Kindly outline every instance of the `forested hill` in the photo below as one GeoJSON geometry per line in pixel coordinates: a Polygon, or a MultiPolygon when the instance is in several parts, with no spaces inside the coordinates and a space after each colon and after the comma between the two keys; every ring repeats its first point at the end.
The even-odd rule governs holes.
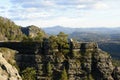
{"type": "Polygon", "coordinates": [[[1,41],[14,40],[21,40],[25,35],[22,33],[21,28],[21,27],[17,25],[12,21],[11,20],[6,18],[0,17],[0,39],[1,41]]]}
{"type": "Polygon", "coordinates": [[[44,37],[46,36],[45,32],[41,29],[33,25],[28,26],[26,27],[22,27],[18,25],[17,26],[14,22],[7,18],[1,17],[0,18],[0,41],[19,41],[32,39],[30,40],[34,39],[32,40],[36,39],[34,40],[39,40],[44,37]]]}

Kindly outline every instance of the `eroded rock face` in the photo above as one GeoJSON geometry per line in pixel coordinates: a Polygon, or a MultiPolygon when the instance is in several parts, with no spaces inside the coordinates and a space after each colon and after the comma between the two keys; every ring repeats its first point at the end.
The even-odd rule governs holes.
{"type": "MultiPolygon", "coordinates": [[[[96,43],[80,43],[80,47],[81,46],[79,51],[77,51],[78,54],[82,54],[81,55],[79,58],[75,57],[71,59],[72,61],[73,62],[69,62],[69,64],[74,64],[75,66],[76,62],[79,64],[79,63],[82,64],[78,67],[77,67],[78,65],[71,68],[69,68],[69,71],[71,71],[71,70],[76,72],[78,73],[70,73],[69,78],[71,80],[77,80],[75,79],[81,80],[90,80],[89,76],[88,78],[85,77],[90,75],[92,74],[93,79],[98,80],[114,80],[112,76],[113,71],[114,67],[112,64],[112,60],[110,55],[107,53],[99,49],[96,43]],[[74,61],[75,60],[77,59],[77,61],[74,61]],[[76,79],[73,78],[77,77],[76,79]],[[79,76],[76,76],[77,75],[79,76]]],[[[73,53],[76,51],[76,48],[74,48],[73,53]]]]}
{"type": "MultiPolygon", "coordinates": [[[[47,48],[43,49],[48,52],[46,53],[50,53],[48,54],[39,52],[39,54],[33,55],[33,58],[35,55],[35,59],[39,76],[38,80],[44,77],[44,80],[47,77],[47,74],[45,70],[46,65],[49,61],[51,63],[52,67],[53,76],[56,78],[53,79],[59,79],[59,76],[63,68],[65,67],[67,71],[68,77],[69,80],[90,80],[91,75],[94,80],[115,80],[112,75],[113,74],[114,66],[112,64],[111,58],[109,54],[99,49],[96,43],[78,43],[79,47],[75,47],[75,45],[71,48],[73,52],[69,53],[70,54],[66,57],[63,53],[58,52],[60,51],[49,52],[49,50],[47,51],[48,48],[46,49],[47,48]],[[46,75],[44,75],[45,73],[46,75]],[[56,75],[57,77],[55,77],[56,75]]],[[[25,55],[22,56],[18,55],[20,59],[24,60],[26,60],[21,62],[26,62],[30,57],[30,54],[28,57],[26,53],[26,57],[25,55]]],[[[114,74],[118,74],[118,72],[117,72],[114,74]]],[[[35,65],[34,63],[33,67],[35,65]]],[[[31,56],[32,58],[32,54],[31,56]]]]}
{"type": "Polygon", "coordinates": [[[97,52],[93,54],[93,61],[92,66],[93,70],[92,71],[95,77],[95,80],[115,80],[112,78],[112,74],[114,67],[112,64],[112,60],[109,54],[101,50],[97,50],[97,52]]]}
{"type": "Polygon", "coordinates": [[[120,80],[120,67],[116,67],[113,71],[113,76],[114,80],[120,80]]]}
{"type": "MultiPolygon", "coordinates": [[[[36,73],[37,73],[36,77],[37,79],[35,80],[45,80],[49,78],[48,76],[47,69],[46,70],[47,63],[50,63],[52,69],[51,70],[53,80],[59,80],[60,78],[61,73],[64,68],[66,69],[68,80],[120,80],[120,68],[116,67],[116,68],[113,66],[111,56],[106,52],[105,52],[98,48],[97,44],[95,43],[78,43],[74,44],[73,42],[72,47],[69,48],[71,49],[63,49],[62,48],[63,52],[59,52],[59,50],[56,50],[50,51],[49,46],[47,46],[39,47],[39,43],[37,46],[38,46],[37,51],[33,51],[36,49],[34,49],[31,51],[31,46],[34,48],[31,44],[30,47],[27,47],[28,46],[27,43],[25,46],[28,48],[23,49],[21,52],[16,55],[16,60],[21,70],[22,70],[23,67],[32,67],[36,68],[36,73]],[[65,54],[64,53],[66,50],[71,52],[69,52],[65,54]],[[26,54],[23,54],[24,53],[26,54]]],[[[3,68],[5,67],[1,65],[1,68],[3,68]]],[[[32,43],[35,44],[37,43],[32,43]]],[[[21,48],[20,49],[22,50],[21,48]]]]}
{"type": "Polygon", "coordinates": [[[4,58],[2,55],[2,53],[0,53],[0,80],[22,80],[19,74],[18,73],[17,69],[13,66],[8,63],[4,58]]]}
{"type": "Polygon", "coordinates": [[[22,27],[21,29],[24,34],[33,38],[39,35],[40,33],[41,35],[42,36],[46,36],[45,32],[41,29],[36,26],[32,25],[29,26],[24,28],[22,27]]]}

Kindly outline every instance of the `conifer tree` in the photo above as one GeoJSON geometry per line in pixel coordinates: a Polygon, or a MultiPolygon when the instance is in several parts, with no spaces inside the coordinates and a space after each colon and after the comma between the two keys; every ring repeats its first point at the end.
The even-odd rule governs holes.
{"type": "Polygon", "coordinates": [[[49,77],[52,76],[52,67],[50,63],[51,62],[48,62],[47,67],[47,73],[49,77]]]}
{"type": "Polygon", "coordinates": [[[68,80],[68,78],[67,73],[65,68],[64,68],[61,74],[60,80],[68,80]]]}

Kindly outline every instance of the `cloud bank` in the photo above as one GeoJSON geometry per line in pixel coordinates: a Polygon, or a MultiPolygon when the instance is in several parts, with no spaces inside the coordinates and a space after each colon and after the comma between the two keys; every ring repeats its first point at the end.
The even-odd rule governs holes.
{"type": "Polygon", "coordinates": [[[96,12],[98,11],[103,14],[103,12],[107,12],[104,14],[108,14],[109,13],[104,10],[109,10],[111,5],[107,4],[108,3],[111,1],[101,0],[4,0],[6,1],[2,3],[5,4],[7,1],[7,5],[0,5],[0,15],[7,17],[13,20],[19,24],[25,25],[25,26],[29,24],[30,23],[32,23],[39,26],[39,25],[46,26],[59,25],[66,25],[70,26],[70,23],[73,22],[72,25],[73,23],[72,27],[75,23],[76,24],[79,26],[83,26],[78,24],[85,21],[89,21],[91,17],[92,17],[97,14],[99,15],[100,14],[96,12]],[[79,22],[80,20],[82,22],[79,22]],[[77,21],[78,19],[79,21],[77,21]]]}

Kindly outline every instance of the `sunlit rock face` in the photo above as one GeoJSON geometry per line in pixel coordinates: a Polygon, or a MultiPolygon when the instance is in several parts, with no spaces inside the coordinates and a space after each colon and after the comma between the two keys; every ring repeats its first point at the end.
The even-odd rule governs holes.
{"type": "Polygon", "coordinates": [[[1,52],[0,55],[0,80],[22,80],[19,74],[18,73],[17,69],[6,61],[1,52]]]}

